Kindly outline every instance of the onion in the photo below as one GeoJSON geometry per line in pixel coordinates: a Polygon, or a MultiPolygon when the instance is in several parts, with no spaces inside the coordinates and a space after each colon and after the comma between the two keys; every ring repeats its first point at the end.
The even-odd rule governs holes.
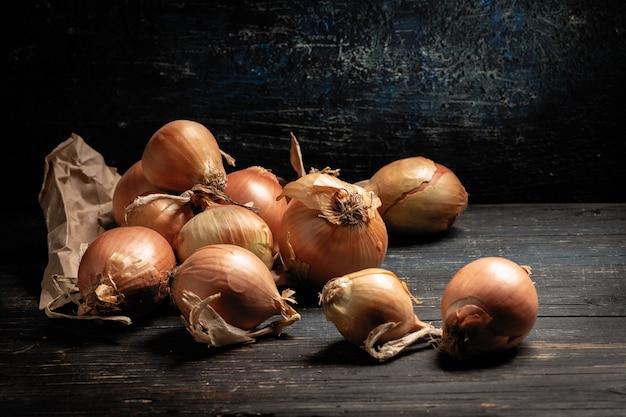
{"type": "Polygon", "coordinates": [[[213,134],[203,124],[189,120],[175,120],[166,124],[156,131],[149,140],[144,149],[142,156],[143,168],[146,179],[160,189],[168,192],[181,193],[192,188],[195,184],[202,184],[223,192],[226,185],[226,175],[222,160],[222,153],[213,134]]]}
{"type": "Polygon", "coordinates": [[[271,269],[274,263],[273,242],[273,236],[269,227],[262,218],[249,209],[241,206],[228,204],[226,205],[214,205],[207,208],[193,217],[181,228],[172,245],[180,262],[186,260],[194,251],[203,246],[224,243],[238,245],[251,251],[266,265],[267,269],[271,269]]]}
{"type": "Polygon", "coordinates": [[[116,224],[120,226],[125,224],[125,208],[132,203],[135,198],[141,195],[157,192],[160,192],[156,187],[148,182],[143,172],[142,161],[139,160],[126,170],[116,185],[112,198],[113,213],[116,224]]]}
{"type": "Polygon", "coordinates": [[[168,297],[168,274],[176,265],[175,255],[169,243],[157,231],[139,226],[111,228],[98,236],[86,249],[80,261],[77,276],[77,285],[83,301],[79,306],[78,315],[94,315],[98,316],[119,315],[126,315],[130,317],[138,317],[150,313],[168,297]]]}
{"type": "Polygon", "coordinates": [[[380,266],[386,254],[388,242],[387,231],[384,223],[377,210],[380,202],[375,194],[325,173],[315,171],[285,185],[283,195],[291,198],[285,211],[278,236],[280,251],[285,270],[303,285],[320,288],[332,278],[367,268],[380,266]]]}
{"type": "Polygon", "coordinates": [[[379,210],[389,231],[402,234],[410,234],[421,235],[437,233],[448,229],[465,210],[468,202],[468,194],[458,178],[450,169],[427,158],[417,156],[394,161],[382,167],[368,180],[364,182],[363,187],[367,190],[375,192],[379,197],[382,203],[379,210]]]}
{"type": "Polygon", "coordinates": [[[442,330],[443,334],[439,348],[453,357],[459,359],[484,355],[489,353],[505,351],[519,344],[530,332],[536,320],[538,312],[538,298],[535,286],[530,277],[531,269],[527,266],[521,266],[510,260],[499,257],[484,257],[473,261],[461,268],[453,277],[444,290],[441,305],[441,313],[443,321],[442,330]]]}
{"type": "Polygon", "coordinates": [[[170,293],[175,304],[181,312],[187,328],[197,341],[206,343],[210,346],[220,346],[235,343],[253,341],[253,337],[268,333],[280,333],[282,329],[300,319],[300,315],[287,303],[294,291],[285,291],[280,295],[270,271],[262,261],[248,250],[239,246],[228,244],[216,244],[202,247],[189,256],[173,273],[170,282],[170,293]],[[255,332],[249,332],[274,315],[280,315],[284,318],[274,322],[267,327],[255,332]]]}
{"type": "MultiPolygon", "coordinates": [[[[282,187],[277,178],[271,171],[259,166],[252,166],[244,169],[231,172],[227,176],[227,185],[225,191],[226,195],[236,202],[243,204],[252,203],[253,206],[258,209],[258,214],[268,225],[274,236],[278,236],[278,232],[287,203],[286,199],[276,199],[282,192],[282,187]]],[[[274,244],[274,252],[277,253],[279,249],[277,240],[274,244]]]]}
{"type": "Polygon", "coordinates": [[[325,316],[349,342],[364,349],[373,357],[383,361],[393,357],[408,346],[419,341],[441,336],[441,331],[432,326],[421,321],[413,311],[413,302],[417,301],[410,293],[405,283],[392,272],[382,268],[369,268],[332,279],[325,284],[320,295],[320,300],[325,316]]]}
{"type": "Polygon", "coordinates": [[[151,200],[143,205],[140,200],[136,200],[137,204],[131,203],[126,210],[126,219],[123,226],[144,226],[159,232],[173,247],[176,238],[181,229],[194,215],[193,208],[188,204],[181,202],[176,197],[169,198],[160,194],[160,198],[151,200]]]}

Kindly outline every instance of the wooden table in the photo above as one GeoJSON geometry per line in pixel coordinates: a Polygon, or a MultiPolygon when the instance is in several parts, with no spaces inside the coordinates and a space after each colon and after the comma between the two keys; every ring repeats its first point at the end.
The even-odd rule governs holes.
{"type": "Polygon", "coordinates": [[[0,408],[5,416],[158,416],[343,416],[422,415],[445,416],[618,416],[626,413],[626,204],[472,205],[449,232],[437,238],[410,242],[393,241],[383,266],[407,281],[411,292],[424,302],[415,309],[421,319],[440,326],[439,305],[441,294],[450,277],[463,265],[480,256],[500,255],[532,267],[540,302],[539,317],[527,340],[506,356],[477,363],[452,363],[430,346],[416,345],[389,362],[378,363],[360,349],[345,342],[315,303],[309,301],[296,306],[303,318],[279,337],[266,337],[253,344],[210,349],[190,338],[173,306],[166,306],[151,318],[131,325],[50,319],[38,310],[39,284],[46,261],[45,228],[40,213],[13,214],[3,222],[6,229],[0,270],[1,336],[0,408]]]}

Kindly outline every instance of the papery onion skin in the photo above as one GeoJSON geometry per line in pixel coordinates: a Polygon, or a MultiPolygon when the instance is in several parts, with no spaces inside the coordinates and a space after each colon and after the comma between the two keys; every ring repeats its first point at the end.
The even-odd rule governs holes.
{"type": "Polygon", "coordinates": [[[379,267],[383,262],[388,245],[386,229],[381,217],[375,217],[366,224],[350,225],[338,225],[329,223],[318,215],[318,211],[308,208],[300,200],[291,200],[284,215],[279,243],[283,258],[287,260],[292,249],[295,253],[296,261],[302,268],[293,271],[300,283],[306,286],[321,287],[332,278],[370,267],[379,267]]]}
{"type": "Polygon", "coordinates": [[[111,228],[97,237],[86,249],[81,259],[77,274],[77,283],[83,302],[79,307],[79,315],[95,315],[99,316],[116,315],[127,315],[131,317],[139,317],[149,314],[168,298],[168,275],[176,265],[176,257],[168,241],[157,232],[151,229],[139,226],[111,228]],[[97,295],[106,290],[106,299],[97,295]]]}
{"type": "MultiPolygon", "coordinates": [[[[282,192],[282,187],[277,177],[270,171],[260,166],[253,166],[232,172],[227,175],[227,185],[225,190],[225,194],[237,203],[243,204],[252,203],[254,207],[258,209],[258,214],[267,224],[270,228],[274,236],[278,236],[278,233],[284,212],[286,210],[287,200],[277,198],[282,192]]],[[[277,240],[274,244],[274,252],[277,253],[279,249],[277,240]]]]}
{"type": "Polygon", "coordinates": [[[126,218],[123,226],[143,226],[154,230],[159,233],[173,246],[181,228],[195,215],[191,206],[165,197],[150,201],[144,205],[139,205],[126,213],[126,218]]]}
{"type": "Polygon", "coordinates": [[[326,319],[333,323],[344,338],[353,344],[358,346],[362,345],[370,332],[379,325],[391,322],[400,323],[382,335],[377,343],[384,343],[391,340],[395,340],[410,332],[423,327],[413,310],[413,298],[405,284],[391,271],[381,268],[367,268],[339,277],[333,278],[325,284],[320,295],[320,300],[326,319]]]}
{"type": "Polygon", "coordinates": [[[190,314],[190,307],[183,302],[183,293],[186,289],[203,299],[220,292],[220,297],[210,303],[211,307],[230,325],[246,330],[254,328],[274,315],[279,315],[288,310],[286,302],[280,295],[271,272],[259,258],[247,249],[232,244],[216,244],[199,248],[177,267],[170,280],[170,292],[175,304],[185,318],[190,314]]]}
{"type": "Polygon", "coordinates": [[[309,174],[285,186],[285,195],[291,197],[284,214],[278,238],[281,256],[286,267],[299,283],[304,287],[321,289],[330,279],[366,268],[380,267],[385,257],[388,245],[387,229],[376,208],[377,197],[360,188],[323,174],[309,174]],[[314,207],[317,200],[327,200],[327,206],[321,209],[314,207]],[[302,183],[300,189],[292,193],[289,188],[297,183],[302,183]],[[315,195],[317,189],[321,189],[319,197],[315,195]],[[323,183],[318,186],[319,179],[323,183]],[[313,181],[313,186],[307,183],[313,181]]]}
{"type": "Polygon", "coordinates": [[[234,244],[246,248],[259,257],[269,270],[274,265],[273,236],[269,227],[262,218],[248,208],[227,204],[225,205],[214,205],[197,214],[181,228],[172,245],[179,261],[182,262],[190,256],[194,251],[203,246],[215,244],[234,244]]]}
{"type": "Polygon", "coordinates": [[[121,226],[125,224],[125,208],[137,197],[146,194],[160,192],[155,186],[148,182],[144,175],[141,160],[137,161],[126,170],[116,185],[112,198],[112,202],[114,219],[117,225],[121,226]]]}
{"type": "Polygon", "coordinates": [[[212,132],[205,126],[198,122],[183,119],[169,122],[156,131],[149,140],[144,149],[142,156],[144,174],[147,180],[162,190],[177,193],[181,193],[190,189],[197,184],[201,184],[213,187],[222,192],[226,185],[226,175],[219,146],[212,132]]]}
{"type": "Polygon", "coordinates": [[[363,188],[375,192],[379,197],[382,203],[379,210],[390,232],[401,234],[416,235],[427,235],[441,232],[448,229],[466,209],[468,204],[468,193],[456,175],[448,168],[427,158],[419,156],[396,160],[382,167],[368,180],[363,182],[363,188]]]}
{"type": "Polygon", "coordinates": [[[530,332],[536,320],[538,312],[538,295],[534,284],[530,277],[530,267],[520,265],[508,259],[500,257],[483,257],[470,262],[459,270],[448,283],[444,291],[441,304],[442,326],[443,334],[439,349],[457,359],[465,359],[508,350],[518,345],[530,332]]]}

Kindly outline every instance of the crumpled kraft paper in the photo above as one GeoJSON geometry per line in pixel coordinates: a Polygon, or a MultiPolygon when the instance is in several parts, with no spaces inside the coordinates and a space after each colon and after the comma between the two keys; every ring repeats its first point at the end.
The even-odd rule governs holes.
{"type": "MultiPolygon", "coordinates": [[[[53,277],[57,275],[76,278],[81,255],[84,248],[103,232],[114,225],[112,210],[112,198],[115,187],[121,176],[115,168],[107,166],[102,156],[88,145],[79,135],[72,134],[68,139],[58,145],[45,159],[43,184],[39,194],[39,203],[43,211],[47,228],[48,262],[43,275],[39,307],[41,311],[53,300],[59,297],[64,292],[77,289],[60,287],[53,282],[53,277]]],[[[66,286],[74,286],[68,282],[66,286]]]]}

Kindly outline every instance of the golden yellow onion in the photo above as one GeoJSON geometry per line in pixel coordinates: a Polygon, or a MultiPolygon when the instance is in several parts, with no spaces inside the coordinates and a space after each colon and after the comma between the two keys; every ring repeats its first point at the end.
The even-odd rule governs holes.
{"type": "Polygon", "coordinates": [[[126,315],[130,317],[138,317],[150,313],[167,298],[168,275],[176,265],[175,254],[166,239],[154,230],[139,226],[111,228],[98,236],[88,247],[81,258],[77,275],[77,284],[83,301],[79,308],[78,314],[99,316],[118,315],[126,315]]]}
{"type": "MultiPolygon", "coordinates": [[[[173,197],[169,198],[161,193],[160,198],[156,198],[149,201],[144,204],[137,204],[133,203],[127,206],[125,220],[122,226],[143,226],[154,230],[159,233],[173,246],[181,228],[194,216],[194,212],[192,208],[189,204],[184,203],[173,197]]],[[[136,200],[136,203],[141,202],[136,200]]]]}
{"type": "Polygon", "coordinates": [[[116,185],[112,198],[113,213],[116,224],[120,226],[125,224],[125,208],[133,202],[136,197],[146,194],[160,192],[155,186],[149,183],[144,174],[141,160],[139,160],[124,172],[116,185]]]}
{"type": "Polygon", "coordinates": [[[283,195],[291,199],[284,214],[278,238],[281,255],[285,269],[301,284],[315,288],[320,288],[332,278],[370,267],[380,267],[386,254],[388,243],[387,229],[377,210],[380,202],[376,195],[359,187],[340,180],[335,176],[315,171],[285,185],[283,195]]]}
{"type": "Polygon", "coordinates": [[[282,329],[299,320],[300,316],[288,303],[293,292],[289,291],[279,294],[272,274],[258,257],[245,248],[229,244],[219,244],[202,247],[189,256],[173,273],[170,282],[170,293],[175,304],[181,312],[188,329],[197,341],[205,342],[211,346],[219,346],[241,342],[251,342],[253,337],[267,333],[280,333],[282,329]],[[257,332],[248,332],[275,315],[283,317],[257,332]]]}
{"type": "Polygon", "coordinates": [[[414,312],[413,304],[416,300],[410,293],[405,283],[392,272],[382,268],[369,268],[331,279],[326,283],[320,295],[320,302],[327,320],[333,323],[341,335],[354,345],[361,346],[371,355],[380,360],[385,360],[397,354],[412,343],[441,335],[440,330],[421,321],[414,312]]]}
{"type": "Polygon", "coordinates": [[[223,190],[226,185],[226,174],[223,164],[221,151],[215,138],[209,129],[202,124],[191,120],[174,120],[164,125],[153,134],[146,145],[142,155],[143,171],[147,180],[161,190],[177,193],[181,193],[190,189],[197,184],[209,186],[217,190],[223,190]]]}
{"type": "Polygon", "coordinates": [[[451,170],[444,166],[422,156],[417,156],[394,161],[382,167],[368,180],[363,182],[363,187],[367,190],[375,192],[379,197],[382,203],[379,210],[389,231],[402,234],[424,235],[440,232],[449,228],[466,209],[468,202],[468,194],[458,178],[451,170]]]}
{"type": "Polygon", "coordinates": [[[263,219],[248,208],[236,205],[224,204],[226,205],[214,205],[207,208],[193,217],[182,227],[174,240],[173,247],[180,262],[185,260],[200,247],[213,244],[234,244],[247,249],[256,255],[266,265],[267,269],[271,269],[274,263],[273,236],[269,227],[263,219]]]}
{"type": "Polygon", "coordinates": [[[530,277],[531,269],[527,266],[521,266],[511,260],[500,257],[483,257],[475,260],[462,267],[453,277],[445,288],[441,303],[442,329],[443,335],[439,348],[458,360],[508,350],[517,345],[529,334],[536,320],[538,312],[538,295],[534,284],[530,277]]]}
{"type": "MultiPolygon", "coordinates": [[[[240,204],[246,204],[250,203],[258,210],[258,214],[268,225],[274,236],[278,236],[278,232],[287,203],[286,199],[278,199],[282,192],[282,187],[277,178],[272,172],[260,166],[253,166],[232,172],[227,175],[227,186],[224,193],[234,201],[240,204]]],[[[277,240],[274,244],[274,252],[277,253],[279,249],[277,240]]]]}

